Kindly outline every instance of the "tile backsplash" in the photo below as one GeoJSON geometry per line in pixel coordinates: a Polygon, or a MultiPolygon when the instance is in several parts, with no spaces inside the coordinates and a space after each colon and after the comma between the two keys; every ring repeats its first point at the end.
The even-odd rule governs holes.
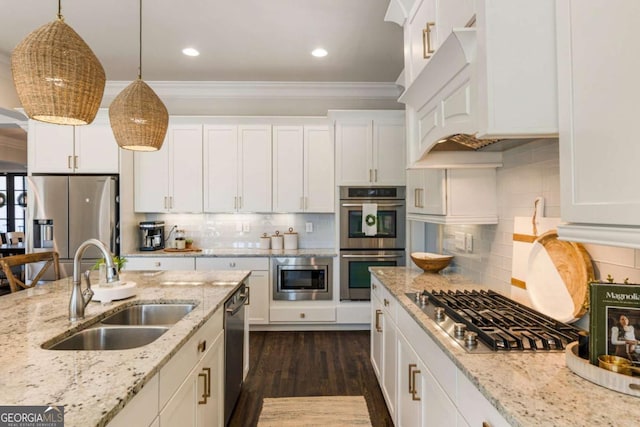
{"type": "Polygon", "coordinates": [[[303,248],[335,248],[335,225],[334,214],[274,214],[159,214],[147,215],[146,220],[163,220],[165,224],[166,238],[174,226],[185,231],[186,236],[193,239],[195,246],[203,248],[257,248],[259,243],[259,237],[266,233],[270,236],[278,231],[282,234],[291,228],[298,233],[298,247],[303,248]],[[307,223],[312,223],[313,232],[305,232],[307,223]]]}
{"type": "MultiPolygon", "coordinates": [[[[449,225],[445,226],[429,224],[425,227],[425,250],[437,251],[442,246],[443,251],[455,254],[453,269],[471,277],[475,281],[486,285],[499,292],[528,303],[526,293],[511,285],[514,217],[518,216],[533,217],[535,199],[540,196],[544,197],[545,203],[544,217],[560,217],[559,143],[557,139],[539,139],[503,152],[503,167],[497,169],[498,214],[499,222],[495,225],[449,225]],[[455,249],[455,231],[473,235],[473,250],[469,253],[455,249]],[[442,242],[438,241],[441,234],[442,242]]],[[[592,258],[596,279],[606,278],[609,273],[617,281],[621,282],[627,277],[631,283],[640,283],[640,251],[632,249],[586,244],[585,248],[592,258]]]]}

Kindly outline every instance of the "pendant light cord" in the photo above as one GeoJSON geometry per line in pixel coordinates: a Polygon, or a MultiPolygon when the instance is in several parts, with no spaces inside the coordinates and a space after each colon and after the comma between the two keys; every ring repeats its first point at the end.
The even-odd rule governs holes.
{"type": "Polygon", "coordinates": [[[63,19],[61,12],[61,0],[58,0],[58,13],[57,15],[58,19],[63,19]]]}
{"type": "Polygon", "coordinates": [[[142,69],[142,0],[139,0],[139,62],[138,77],[141,81],[142,69]]]}

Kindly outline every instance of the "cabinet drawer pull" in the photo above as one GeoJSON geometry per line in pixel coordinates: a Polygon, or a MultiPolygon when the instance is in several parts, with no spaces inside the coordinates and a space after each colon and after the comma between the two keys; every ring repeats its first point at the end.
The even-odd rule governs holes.
{"type": "Polygon", "coordinates": [[[390,303],[389,300],[388,301],[385,297],[384,300],[384,306],[389,306],[390,303]]]}
{"type": "Polygon", "coordinates": [[[198,400],[198,404],[206,404],[207,402],[207,398],[209,397],[206,391],[207,387],[207,375],[204,373],[198,373],[198,378],[204,378],[204,388],[205,390],[202,395],[203,400],[198,400]]]}
{"type": "Polygon", "coordinates": [[[435,25],[435,22],[427,22],[425,29],[423,29],[423,58],[426,59],[430,58],[432,53],[434,53],[434,50],[431,45],[431,33],[432,29],[435,25]]]}
{"type": "Polygon", "coordinates": [[[203,340],[199,342],[197,346],[198,351],[202,353],[203,352],[206,350],[206,346],[207,346],[206,340],[203,340]]]}
{"type": "Polygon", "coordinates": [[[306,317],[305,313],[300,313],[300,318],[304,319],[306,317]]]}
{"type": "Polygon", "coordinates": [[[236,263],[234,262],[230,262],[229,264],[230,268],[234,268],[236,267],[236,263]]]}
{"type": "Polygon", "coordinates": [[[482,427],[491,427],[490,423],[489,423],[485,421],[482,422],[482,427]]]}
{"type": "Polygon", "coordinates": [[[154,263],[155,268],[156,267],[161,267],[161,262],[157,261],[154,263]]]}
{"type": "Polygon", "coordinates": [[[377,332],[382,332],[382,328],[380,324],[380,317],[382,314],[383,313],[382,310],[377,309],[376,311],[375,322],[375,327],[377,332]]]}
{"type": "Polygon", "coordinates": [[[374,283],[372,284],[371,285],[372,289],[375,289],[373,290],[377,289],[377,285],[374,283]]]}

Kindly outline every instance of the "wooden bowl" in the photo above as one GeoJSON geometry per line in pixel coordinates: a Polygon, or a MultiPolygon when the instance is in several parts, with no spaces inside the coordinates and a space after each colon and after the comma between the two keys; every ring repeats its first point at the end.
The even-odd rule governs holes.
{"type": "Polygon", "coordinates": [[[435,273],[447,267],[453,258],[453,256],[435,254],[433,253],[419,252],[415,252],[410,254],[411,258],[415,264],[425,272],[431,272],[435,273]]]}

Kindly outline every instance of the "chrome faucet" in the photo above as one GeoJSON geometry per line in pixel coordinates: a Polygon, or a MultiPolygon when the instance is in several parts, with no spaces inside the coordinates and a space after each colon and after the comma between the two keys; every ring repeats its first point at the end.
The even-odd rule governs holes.
{"type": "Polygon", "coordinates": [[[73,264],[73,281],[72,290],[69,307],[69,320],[73,322],[84,318],[84,312],[86,307],[93,297],[94,293],[91,289],[91,285],[89,277],[90,270],[85,272],[85,279],[87,287],[83,292],[81,289],[81,280],[80,278],[81,260],[84,253],[89,246],[94,246],[100,250],[104,257],[106,265],[106,275],[107,283],[111,283],[119,280],[117,269],[113,261],[113,256],[104,243],[97,239],[88,239],[81,244],[75,252],[73,264]]]}

